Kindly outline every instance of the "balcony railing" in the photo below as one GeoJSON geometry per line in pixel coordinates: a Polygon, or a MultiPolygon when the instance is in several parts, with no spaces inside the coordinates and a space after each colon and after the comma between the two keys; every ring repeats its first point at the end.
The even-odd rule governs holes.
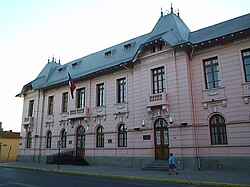
{"type": "Polygon", "coordinates": [[[148,107],[163,105],[169,105],[169,103],[167,95],[165,92],[161,92],[163,93],[153,94],[149,96],[148,95],[147,106],[148,107]]]}
{"type": "Polygon", "coordinates": [[[82,108],[79,108],[74,110],[70,110],[68,118],[71,119],[81,118],[88,117],[89,111],[90,110],[86,107],[82,108]]]}

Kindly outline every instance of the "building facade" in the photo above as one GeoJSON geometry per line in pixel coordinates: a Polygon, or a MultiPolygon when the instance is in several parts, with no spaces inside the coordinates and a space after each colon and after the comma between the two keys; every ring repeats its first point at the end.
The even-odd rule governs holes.
{"type": "Polygon", "coordinates": [[[16,132],[8,131],[1,131],[1,124],[0,127],[0,162],[11,162],[16,161],[16,160],[18,153],[19,145],[19,141],[20,133],[16,132]]]}
{"type": "Polygon", "coordinates": [[[192,32],[188,28],[179,16],[171,9],[169,13],[161,15],[153,30],[149,33],[62,65],[54,59],[48,62],[36,79],[25,85],[18,96],[23,97],[23,110],[22,127],[18,159],[24,161],[47,162],[48,156],[56,154],[59,148],[64,152],[72,151],[74,155],[82,157],[91,164],[131,167],[143,167],[157,160],[167,160],[170,152],[174,153],[181,169],[229,169],[249,170],[245,164],[250,162],[250,18],[249,14],[192,32]],[[72,96],[68,84],[68,72],[76,86],[72,96]]]}

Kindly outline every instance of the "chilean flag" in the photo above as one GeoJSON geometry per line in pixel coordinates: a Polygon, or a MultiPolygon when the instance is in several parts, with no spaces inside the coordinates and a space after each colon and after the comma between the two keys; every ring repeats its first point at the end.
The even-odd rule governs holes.
{"type": "Polygon", "coordinates": [[[71,94],[73,100],[74,98],[74,93],[73,95],[75,88],[76,90],[76,86],[74,82],[71,77],[70,73],[68,71],[68,80],[71,94]]]}

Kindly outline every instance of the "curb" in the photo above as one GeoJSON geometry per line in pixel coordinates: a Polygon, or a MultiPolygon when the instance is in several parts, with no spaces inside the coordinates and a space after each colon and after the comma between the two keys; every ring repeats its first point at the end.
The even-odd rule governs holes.
{"type": "Polygon", "coordinates": [[[12,168],[17,169],[28,170],[39,171],[56,173],[71,174],[83,176],[89,176],[104,177],[111,178],[136,180],[147,181],[159,182],[168,183],[177,183],[181,184],[198,185],[216,186],[221,187],[250,187],[250,185],[242,184],[229,183],[213,182],[202,181],[186,180],[170,179],[150,178],[143,177],[129,176],[114,175],[108,174],[93,173],[81,172],[72,171],[62,170],[58,170],[42,168],[38,168],[22,166],[6,166],[0,165],[1,168],[12,168]]]}

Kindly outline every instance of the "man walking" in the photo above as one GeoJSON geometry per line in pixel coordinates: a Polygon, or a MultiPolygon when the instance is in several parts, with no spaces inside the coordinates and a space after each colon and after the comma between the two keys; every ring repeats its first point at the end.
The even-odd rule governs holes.
{"type": "Polygon", "coordinates": [[[169,169],[168,173],[170,176],[171,172],[173,172],[174,171],[177,176],[178,174],[178,172],[176,168],[175,157],[174,159],[173,153],[170,153],[169,160],[169,169]]]}

